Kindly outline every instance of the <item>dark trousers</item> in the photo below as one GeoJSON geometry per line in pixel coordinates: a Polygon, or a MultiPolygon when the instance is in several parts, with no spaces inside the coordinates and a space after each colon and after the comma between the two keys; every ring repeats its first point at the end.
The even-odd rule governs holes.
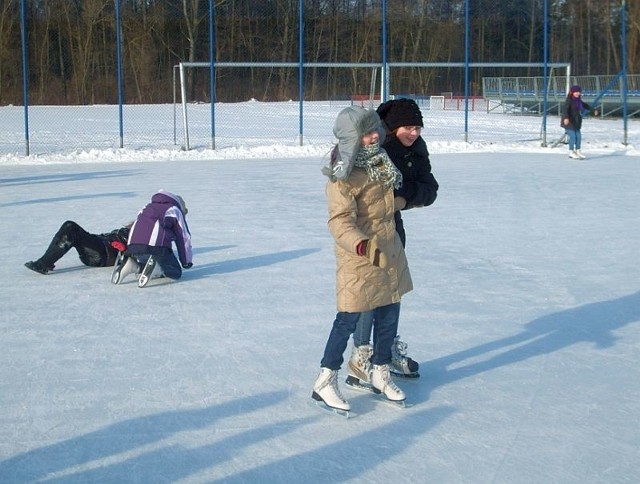
{"type": "Polygon", "coordinates": [[[182,269],[181,265],[175,256],[172,249],[165,247],[159,247],[135,244],[128,247],[128,253],[135,257],[143,266],[152,255],[162,270],[162,273],[168,278],[176,280],[181,278],[182,273],[182,269]]]}
{"type": "Polygon", "coordinates": [[[94,234],[89,233],[76,223],[72,221],[66,221],[61,226],[53,238],[49,246],[44,254],[39,260],[44,266],[52,268],[56,262],[66,254],[71,248],[75,248],[83,264],[94,267],[102,267],[114,264],[117,252],[105,243],[104,239],[94,234]]]}
{"type": "MultiPolygon", "coordinates": [[[[400,302],[373,309],[374,322],[373,333],[373,354],[370,361],[376,365],[390,364],[391,360],[391,347],[397,331],[399,316],[400,302]]],[[[336,317],[326,345],[324,355],[320,366],[335,370],[339,370],[344,360],[344,354],[351,334],[355,331],[357,323],[361,313],[355,313],[339,312],[336,317]]]]}

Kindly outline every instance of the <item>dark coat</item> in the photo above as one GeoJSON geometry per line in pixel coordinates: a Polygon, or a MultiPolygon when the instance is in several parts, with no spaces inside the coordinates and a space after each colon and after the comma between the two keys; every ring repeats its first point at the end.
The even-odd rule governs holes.
{"type": "MultiPolygon", "coordinates": [[[[387,152],[394,164],[403,175],[402,187],[395,191],[395,196],[403,197],[407,203],[403,210],[419,207],[424,207],[433,204],[437,197],[439,186],[431,171],[431,167],[428,150],[423,137],[418,137],[411,147],[405,147],[394,135],[390,135],[382,146],[387,152]]],[[[406,242],[406,238],[400,211],[395,211],[395,217],[396,229],[404,246],[406,242]]]]}
{"type": "MultiPolygon", "coordinates": [[[[114,265],[117,258],[118,252],[117,246],[126,248],[130,229],[130,225],[114,230],[110,232],[97,235],[104,243],[105,249],[106,259],[103,261],[105,266],[110,266],[114,265]],[[115,242],[115,246],[112,244],[115,242]]],[[[85,264],[87,263],[83,260],[85,264]]]]}
{"type": "Polygon", "coordinates": [[[131,225],[125,226],[107,233],[99,234],[99,237],[103,238],[107,245],[111,246],[111,242],[118,242],[126,247],[130,230],[131,225]]]}
{"type": "MultiPolygon", "coordinates": [[[[571,97],[567,97],[563,109],[563,113],[561,119],[561,127],[567,129],[576,130],[580,130],[582,125],[582,114],[579,109],[577,109],[571,97]],[[569,119],[569,125],[565,125],[564,122],[565,119],[569,119]]],[[[593,110],[590,105],[582,101],[583,109],[589,112],[593,110]]]]}

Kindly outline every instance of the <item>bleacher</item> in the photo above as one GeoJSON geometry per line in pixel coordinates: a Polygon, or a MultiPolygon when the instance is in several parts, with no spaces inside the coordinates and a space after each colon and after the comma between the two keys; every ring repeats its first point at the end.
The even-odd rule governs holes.
{"type": "MultiPolygon", "coordinates": [[[[483,95],[490,103],[490,110],[501,109],[505,112],[511,112],[525,114],[540,114],[544,108],[544,77],[485,77],[483,81],[483,95]]],[[[621,116],[623,108],[623,80],[621,76],[601,75],[603,76],[571,76],[569,85],[580,85],[583,90],[582,95],[585,102],[599,106],[602,116],[621,116]]],[[[547,112],[553,114],[560,114],[568,91],[567,78],[559,75],[547,78],[548,91],[547,98],[547,112]]],[[[640,116],[640,75],[627,75],[627,107],[629,116],[640,116]]]]}

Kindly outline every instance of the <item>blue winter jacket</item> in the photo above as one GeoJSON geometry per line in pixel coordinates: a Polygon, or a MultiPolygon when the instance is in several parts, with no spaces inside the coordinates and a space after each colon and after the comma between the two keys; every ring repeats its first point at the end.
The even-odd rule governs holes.
{"type": "Polygon", "coordinates": [[[161,190],[153,195],[150,203],[145,206],[139,213],[130,231],[128,245],[137,245],[172,248],[172,242],[175,242],[180,262],[183,266],[192,263],[192,255],[191,236],[183,213],[184,209],[181,205],[180,200],[177,196],[169,192],[161,190]]]}

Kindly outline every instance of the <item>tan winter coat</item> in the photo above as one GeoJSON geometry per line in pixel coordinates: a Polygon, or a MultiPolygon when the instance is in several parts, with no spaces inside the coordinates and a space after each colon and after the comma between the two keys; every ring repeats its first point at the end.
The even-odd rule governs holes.
{"type": "Polygon", "coordinates": [[[329,213],[328,227],[336,243],[335,248],[337,267],[336,289],[337,295],[337,311],[342,312],[362,312],[393,303],[400,302],[402,295],[412,290],[412,283],[403,247],[395,228],[394,219],[394,190],[385,188],[380,182],[370,182],[366,170],[355,167],[346,181],[327,182],[326,190],[329,213]],[[378,243],[389,262],[385,269],[374,266],[366,257],[357,255],[356,248],[359,242],[365,239],[371,239],[374,235],[378,236],[378,243]]]}

